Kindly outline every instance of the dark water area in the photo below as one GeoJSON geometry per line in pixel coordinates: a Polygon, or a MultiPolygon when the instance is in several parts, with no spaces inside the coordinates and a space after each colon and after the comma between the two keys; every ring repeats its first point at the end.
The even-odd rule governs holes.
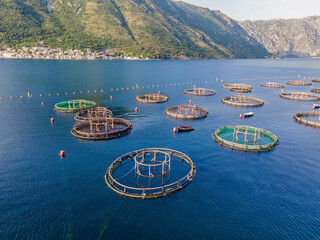
{"type": "MultiPolygon", "coordinates": [[[[44,60],[0,60],[0,154],[0,239],[320,239],[320,130],[300,125],[293,120],[293,115],[302,111],[312,111],[313,102],[290,101],[279,97],[280,89],[260,88],[260,83],[270,81],[284,83],[289,80],[296,80],[306,77],[307,81],[320,76],[320,59],[290,59],[286,60],[227,60],[205,61],[66,61],[44,60]],[[105,171],[116,158],[130,151],[149,147],[171,148],[187,154],[197,166],[197,174],[193,182],[180,192],[164,198],[151,200],[136,200],[121,197],[108,188],[104,180],[105,171]],[[130,120],[134,126],[132,132],[126,136],[108,141],[84,141],[76,138],[69,132],[75,123],[73,114],[54,112],[53,107],[55,103],[76,98],[91,100],[112,110],[115,116],[130,120]],[[272,151],[253,153],[236,151],[222,147],[213,140],[212,135],[216,128],[237,124],[248,125],[268,130],[278,137],[280,145],[272,151]],[[253,86],[253,91],[244,95],[261,98],[265,102],[264,106],[256,108],[236,108],[222,104],[220,98],[237,94],[221,87],[221,79],[226,83],[242,82],[253,86]],[[166,107],[182,104],[188,104],[190,99],[196,105],[206,108],[210,113],[205,119],[191,121],[180,121],[167,118],[163,112],[166,107]],[[135,95],[159,91],[169,97],[169,101],[162,104],[143,104],[135,101],[135,95]],[[185,95],[183,90],[194,86],[216,89],[217,95],[206,97],[196,97],[185,95]],[[172,129],[179,125],[191,125],[196,129],[192,132],[173,134],[172,129]],[[239,114],[252,111],[256,114],[252,117],[240,120],[239,114]],[[58,156],[59,150],[65,150],[67,156],[62,159],[58,156]],[[51,116],[55,118],[54,124],[49,123],[51,116]],[[32,97],[27,99],[28,90],[32,97]]],[[[310,91],[310,86],[286,86],[284,91],[310,91]]],[[[320,83],[314,83],[313,87],[319,87],[320,83]]]]}

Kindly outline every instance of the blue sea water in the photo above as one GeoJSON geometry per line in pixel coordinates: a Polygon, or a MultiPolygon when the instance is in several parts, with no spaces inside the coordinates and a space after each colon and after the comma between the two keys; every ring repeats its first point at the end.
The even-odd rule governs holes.
{"type": "MultiPolygon", "coordinates": [[[[320,60],[302,59],[285,60],[224,60],[202,61],[66,61],[44,60],[0,60],[0,155],[0,239],[320,239],[320,187],[319,130],[297,124],[292,117],[296,112],[312,110],[312,102],[290,101],[279,97],[280,90],[260,87],[260,83],[270,81],[283,82],[305,78],[310,82],[312,78],[320,77],[320,60]],[[188,187],[177,193],[164,198],[152,200],[135,200],[121,197],[108,188],[104,180],[105,171],[116,158],[130,151],[149,147],[171,148],[186,153],[197,166],[197,176],[188,187]],[[133,131],[124,137],[108,141],[86,141],[77,139],[69,132],[75,123],[72,114],[58,113],[52,109],[55,103],[74,98],[82,98],[95,101],[101,106],[105,106],[112,110],[115,116],[129,119],[133,125],[133,131]],[[267,152],[251,153],[231,150],[218,145],[212,138],[212,133],[219,127],[237,124],[253,126],[268,130],[278,137],[280,144],[276,149],[267,152]],[[225,83],[241,82],[253,86],[253,92],[245,95],[261,98],[266,102],[262,108],[236,108],[222,104],[220,98],[234,94],[221,87],[221,80],[225,83]],[[167,118],[163,112],[166,107],[181,104],[188,104],[190,99],[197,105],[206,108],[209,112],[208,118],[192,121],[180,121],[167,118]],[[158,91],[170,97],[167,103],[152,105],[139,104],[135,100],[135,95],[158,91]],[[208,97],[195,97],[184,95],[183,90],[194,86],[215,89],[218,94],[208,97]],[[173,135],[172,128],[179,125],[192,125],[196,131],[173,135]],[[254,117],[240,120],[239,113],[255,111],[254,117]],[[58,156],[59,150],[65,150],[67,156],[62,159],[58,156]],[[49,123],[51,116],[55,118],[54,124],[49,123]],[[27,98],[28,90],[32,97],[27,98]]],[[[286,86],[285,91],[310,91],[310,86],[286,86]]],[[[319,83],[314,83],[314,87],[320,87],[319,83]]]]}

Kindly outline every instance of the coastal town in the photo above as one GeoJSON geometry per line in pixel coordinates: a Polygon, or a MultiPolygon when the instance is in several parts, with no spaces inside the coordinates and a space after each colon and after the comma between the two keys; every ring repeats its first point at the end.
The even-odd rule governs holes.
{"type": "Polygon", "coordinates": [[[23,48],[17,50],[15,49],[8,48],[0,51],[0,58],[10,58],[33,59],[47,59],[70,60],[135,60],[139,58],[125,56],[125,55],[113,52],[109,50],[99,51],[95,51],[89,48],[82,50],[63,50],[60,48],[33,47],[29,48],[25,47],[21,47],[23,48]]]}

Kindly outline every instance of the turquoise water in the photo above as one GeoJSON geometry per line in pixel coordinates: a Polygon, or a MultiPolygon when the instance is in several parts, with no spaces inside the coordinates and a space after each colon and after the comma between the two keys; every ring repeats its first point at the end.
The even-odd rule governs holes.
{"type": "Polygon", "coordinates": [[[244,128],[236,129],[238,128],[231,128],[223,132],[219,133],[218,136],[224,140],[228,141],[230,144],[235,143],[244,145],[244,148],[246,145],[251,146],[267,145],[270,144],[277,142],[270,137],[270,136],[263,133],[259,134],[259,130],[256,131],[251,129],[247,130],[244,128]]]}
{"type": "MultiPolygon", "coordinates": [[[[312,102],[298,102],[279,98],[280,89],[260,88],[259,83],[270,81],[284,82],[305,77],[309,80],[320,75],[320,60],[293,59],[289,60],[228,60],[206,61],[65,61],[43,60],[0,60],[0,127],[1,131],[0,146],[0,239],[311,239],[320,239],[320,191],[319,130],[297,124],[292,118],[295,113],[312,110],[312,102]],[[154,200],[135,200],[120,197],[108,188],[104,180],[105,171],[116,158],[130,151],[149,147],[171,148],[185,153],[193,160],[197,168],[196,178],[187,188],[171,196],[154,200]],[[118,117],[126,118],[132,122],[133,128],[131,133],[121,138],[108,141],[85,141],[74,138],[70,131],[75,122],[72,114],[58,113],[52,109],[55,103],[74,98],[83,98],[94,101],[100,106],[106,106],[118,117]],[[219,127],[238,124],[248,125],[266,129],[279,137],[280,145],[272,151],[257,153],[234,151],[220,146],[212,138],[212,133],[219,127]],[[262,108],[236,108],[222,104],[220,98],[236,94],[220,87],[222,78],[225,83],[241,82],[253,86],[253,92],[245,95],[261,98],[266,102],[262,108]],[[163,112],[169,106],[189,103],[190,98],[194,104],[205,108],[210,112],[206,118],[194,121],[180,121],[167,118],[163,112]],[[136,102],[134,97],[139,94],[158,91],[170,97],[169,101],[163,104],[147,105],[136,102]],[[217,91],[216,95],[208,97],[194,97],[183,94],[184,89],[194,86],[211,88],[217,91]],[[171,129],[179,125],[193,125],[195,132],[173,134],[171,129]],[[252,111],[256,114],[252,117],[240,120],[238,114],[252,111]],[[62,159],[58,156],[59,150],[65,150],[67,156],[62,159]],[[55,118],[54,124],[49,123],[51,116],[55,118]],[[28,90],[32,97],[27,99],[28,90]]],[[[287,86],[284,91],[310,91],[310,86],[287,86]]],[[[320,83],[315,83],[313,87],[319,87],[320,83]]]]}

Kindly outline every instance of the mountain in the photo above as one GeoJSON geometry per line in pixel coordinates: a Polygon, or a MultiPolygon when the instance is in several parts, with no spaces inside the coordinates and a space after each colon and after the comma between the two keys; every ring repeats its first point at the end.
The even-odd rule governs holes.
{"type": "Polygon", "coordinates": [[[285,20],[281,19],[258,21],[249,21],[239,22],[239,24],[247,31],[250,36],[254,38],[266,48],[271,53],[285,57],[320,57],[320,16],[315,16],[313,17],[308,17],[301,19],[293,19],[285,20]]]}
{"type": "Polygon", "coordinates": [[[191,5],[181,1],[167,0],[0,0],[0,44],[4,46],[19,48],[23,46],[31,46],[42,45],[48,47],[61,47],[65,49],[82,49],[86,48],[101,49],[109,49],[115,52],[122,52],[130,56],[157,58],[177,58],[184,59],[191,58],[195,59],[204,58],[263,58],[271,55],[255,38],[251,36],[235,21],[218,11],[212,11],[208,9],[191,5]]]}

